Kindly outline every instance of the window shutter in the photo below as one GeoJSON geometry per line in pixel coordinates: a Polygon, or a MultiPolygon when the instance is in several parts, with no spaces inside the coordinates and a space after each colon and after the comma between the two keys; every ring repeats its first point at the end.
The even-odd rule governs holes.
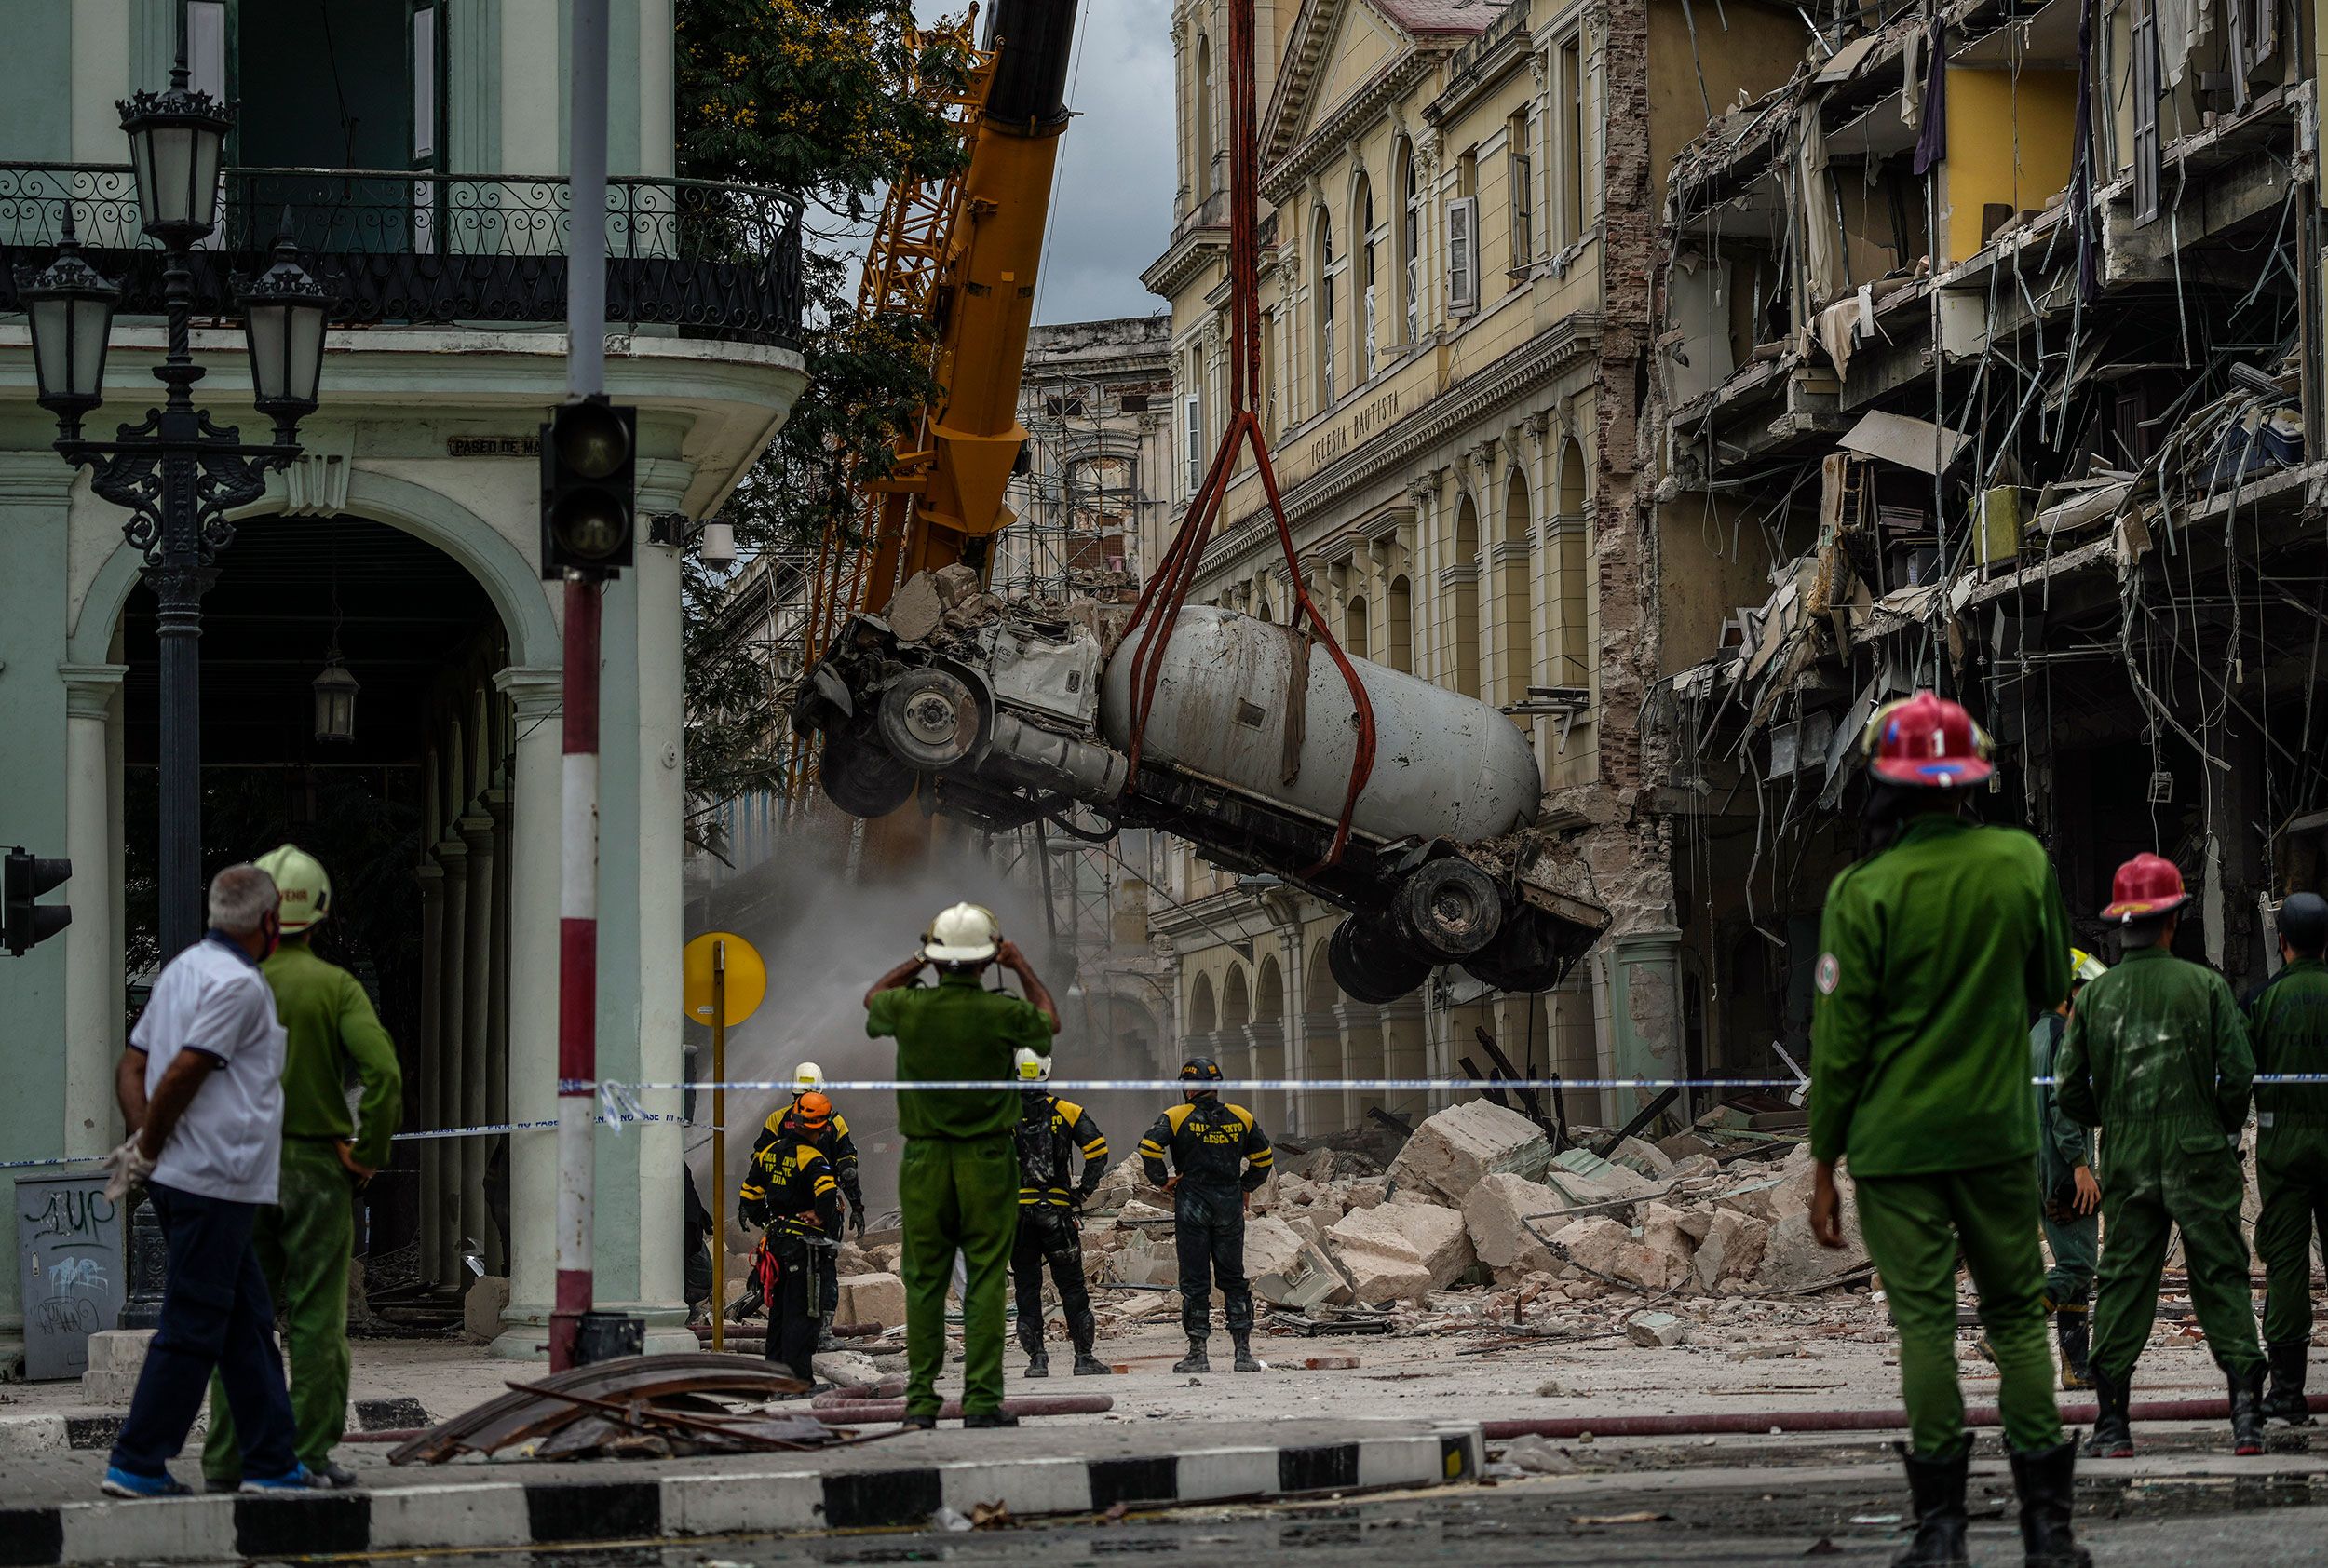
{"type": "Polygon", "coordinates": [[[1418,254],[1409,256],[1406,264],[1406,283],[1405,312],[1408,342],[1413,343],[1421,336],[1420,304],[1421,259],[1418,254]]]}
{"type": "Polygon", "coordinates": [[[1469,314],[1478,308],[1478,263],[1476,223],[1477,197],[1459,197],[1447,204],[1447,230],[1450,310],[1456,314],[1469,314]]]}
{"type": "Polygon", "coordinates": [[[1371,379],[1378,364],[1378,341],[1376,320],[1376,291],[1371,286],[1364,291],[1363,328],[1364,372],[1362,379],[1371,379]]]}
{"type": "Polygon", "coordinates": [[[2156,220],[2160,212],[2161,142],[2159,117],[2159,77],[2156,7],[2145,3],[2139,7],[2131,35],[2134,126],[2132,179],[2135,223],[2145,225],[2156,220]]]}
{"type": "Polygon", "coordinates": [[[1203,440],[1199,397],[1190,394],[1184,400],[1184,425],[1187,471],[1186,489],[1193,496],[1203,481],[1203,440]]]}

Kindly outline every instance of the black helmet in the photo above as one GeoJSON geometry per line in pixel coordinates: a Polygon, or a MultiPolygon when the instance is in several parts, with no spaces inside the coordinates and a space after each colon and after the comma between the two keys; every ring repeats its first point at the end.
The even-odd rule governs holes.
{"type": "Polygon", "coordinates": [[[2328,901],[2317,893],[2302,892],[2288,896],[2278,912],[2278,932],[2290,947],[2301,953],[2318,953],[2328,938],[2328,901]]]}
{"type": "Polygon", "coordinates": [[[1215,1091],[1208,1088],[1198,1088],[1193,1085],[1217,1083],[1225,1077],[1216,1061],[1207,1057],[1194,1057],[1184,1062],[1179,1074],[1180,1079],[1190,1082],[1192,1086],[1185,1091],[1188,1098],[1192,1100],[1215,1091]]]}

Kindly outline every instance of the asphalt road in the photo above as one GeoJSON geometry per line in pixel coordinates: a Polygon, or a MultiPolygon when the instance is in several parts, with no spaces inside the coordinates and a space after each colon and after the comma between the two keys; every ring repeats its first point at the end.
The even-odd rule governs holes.
{"type": "MultiPolygon", "coordinates": [[[[1124,1568],[1153,1560],[1302,1568],[1508,1568],[1542,1564],[1672,1564],[1884,1563],[1901,1546],[1903,1494],[1886,1469],[1869,1465],[1814,1485],[1720,1480],[1706,1488],[1602,1492],[1586,1500],[1555,1482],[1527,1482],[1357,1501],[1192,1509],[1108,1522],[1063,1521],[1005,1529],[780,1538],[734,1538],[552,1553],[431,1556],[430,1568],[760,1568],[774,1564],[867,1565],[944,1563],[965,1568],[1124,1568]]],[[[2131,1568],[2274,1568],[2328,1562],[2328,1494],[2309,1482],[2262,1484],[2194,1478],[2080,1492],[2080,1533],[2100,1565],[2131,1568]]],[[[1993,1499],[1973,1529],[1974,1563],[2019,1564],[2021,1548],[2013,1519],[1993,1499]]]]}

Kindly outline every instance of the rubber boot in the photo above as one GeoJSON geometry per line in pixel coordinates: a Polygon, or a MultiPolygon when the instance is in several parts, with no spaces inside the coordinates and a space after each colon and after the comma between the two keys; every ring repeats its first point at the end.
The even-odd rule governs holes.
{"type": "Polygon", "coordinates": [[[2024,1544],[2024,1568],[2091,1568],[2091,1555],[2075,1542],[2073,1534],[2074,1473],[2077,1447],[2074,1438],[2067,1438],[2051,1449],[2010,1454],[2010,1464],[2020,1505],[2020,1523],[2024,1544]]]}
{"type": "Polygon", "coordinates": [[[1262,1363],[1252,1355],[1249,1333],[1232,1333],[1235,1355],[1234,1371],[1240,1372],[1252,1372],[1265,1370],[1262,1363]]]}
{"type": "Polygon", "coordinates": [[[2308,1341],[2300,1341],[2268,1346],[2267,1352],[2270,1374],[2269,1391],[2263,1404],[2264,1415],[2301,1426],[2312,1425],[2306,1395],[2308,1341]]]}
{"type": "Polygon", "coordinates": [[[1966,1494],[1969,1450],[1969,1440],[1960,1440],[1953,1456],[1925,1458],[1911,1453],[1905,1444],[1894,1444],[1908,1473],[1916,1524],[1915,1534],[1906,1548],[1892,1559],[1892,1568],[1968,1568],[1966,1494]]]}
{"type": "Polygon", "coordinates": [[[1073,1369],[1074,1375],[1081,1376],[1099,1375],[1110,1375],[1113,1370],[1105,1363],[1099,1360],[1088,1350],[1077,1350],[1073,1369]]]}
{"type": "Polygon", "coordinates": [[[2264,1397],[2266,1368],[2260,1364],[2244,1372],[2233,1372],[2227,1373],[2230,1413],[2235,1454],[2241,1456],[2261,1455],[2265,1451],[2265,1426],[2264,1397]]]}
{"type": "Polygon", "coordinates": [[[1193,1336],[1188,1339],[1188,1353],[1172,1366],[1172,1371],[1177,1373],[1207,1373],[1211,1371],[1206,1339],[1193,1336]]]}
{"type": "Polygon", "coordinates": [[[815,1347],[816,1352],[820,1354],[837,1352],[843,1348],[843,1345],[832,1332],[832,1320],[829,1315],[819,1319],[819,1333],[815,1347]]]}
{"type": "Polygon", "coordinates": [[[2089,1369],[2097,1399],[2097,1418],[2082,1451],[2088,1457],[2124,1458],[2132,1456],[2134,1449],[2128,1411],[2130,1397],[2129,1386],[2094,1366],[2089,1369]]]}
{"type": "Polygon", "coordinates": [[[1049,1374],[1049,1364],[1047,1353],[1038,1351],[1031,1355],[1024,1375],[1029,1378],[1047,1378],[1049,1374]]]}
{"type": "Polygon", "coordinates": [[[2061,1386],[2065,1390],[2078,1390],[2091,1386],[2088,1359],[2091,1320],[2089,1308],[2082,1304],[2064,1304],[2056,1310],[2056,1334],[2062,1356],[2061,1386]]]}

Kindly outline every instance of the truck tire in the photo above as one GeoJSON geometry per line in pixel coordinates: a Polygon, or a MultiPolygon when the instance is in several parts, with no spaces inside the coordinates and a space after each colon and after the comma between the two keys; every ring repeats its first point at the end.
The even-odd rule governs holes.
{"type": "Polygon", "coordinates": [[[1459,858],[1446,857],[1429,861],[1409,875],[1393,897],[1390,914],[1400,935],[1414,947],[1443,963],[1455,963],[1481,952],[1493,942],[1502,926],[1503,899],[1494,881],[1475,865],[1459,858]]]}
{"type": "Polygon", "coordinates": [[[1406,951],[1396,938],[1382,930],[1364,926],[1355,917],[1344,920],[1330,936],[1327,951],[1328,967],[1340,989],[1354,1001],[1379,1006],[1400,999],[1423,983],[1431,969],[1429,962],[1406,951]]]}
{"type": "Polygon", "coordinates": [[[978,698],[961,680],[941,669],[920,669],[901,674],[883,691],[876,711],[876,728],[892,753],[911,769],[927,772],[943,771],[961,763],[972,753],[981,739],[981,715],[978,698]]]}
{"type": "Polygon", "coordinates": [[[1524,914],[1506,925],[1494,942],[1461,964],[1465,971],[1485,984],[1511,994],[1536,994],[1556,988],[1590,942],[1563,945],[1555,938],[1554,929],[1538,915],[1524,914]]]}
{"type": "Polygon", "coordinates": [[[855,740],[835,736],[827,738],[819,762],[819,780],[829,799],[843,811],[859,818],[873,818],[887,816],[906,804],[913,797],[917,780],[914,772],[891,755],[855,740]]]}

